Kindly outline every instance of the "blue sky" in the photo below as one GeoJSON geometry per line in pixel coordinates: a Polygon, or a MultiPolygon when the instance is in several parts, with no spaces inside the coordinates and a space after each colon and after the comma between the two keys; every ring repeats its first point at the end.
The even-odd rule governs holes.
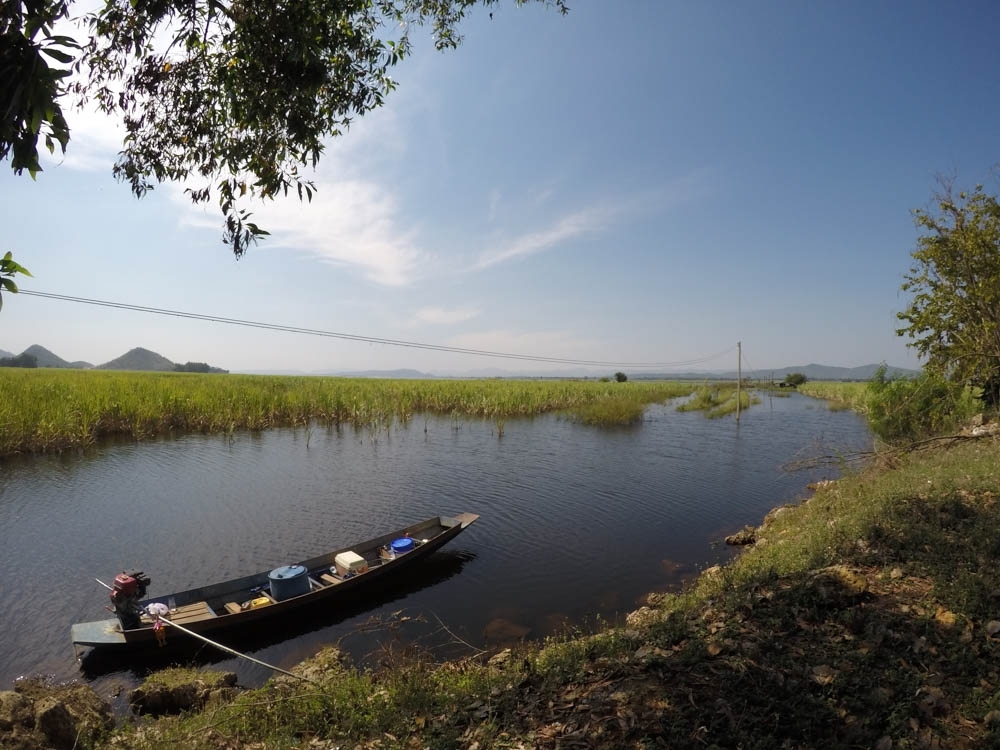
{"type": "MultiPolygon", "coordinates": [[[[115,125],[91,113],[73,114],[70,150],[34,181],[0,170],[3,243],[35,277],[19,281],[24,289],[355,335],[481,350],[610,363],[587,371],[644,371],[634,363],[658,364],[657,371],[735,368],[735,342],[742,341],[745,368],[765,369],[807,364],[918,366],[916,356],[893,331],[906,301],[899,288],[917,237],[910,210],[929,206],[938,173],[995,190],[996,123],[1000,121],[1000,6],[993,3],[871,2],[578,2],[567,17],[539,6],[478,11],[462,26],[466,42],[457,50],[439,54],[418,34],[415,53],[393,72],[400,85],[382,109],[358,120],[347,135],[331,143],[315,177],[320,190],[311,205],[290,199],[258,207],[256,217],[273,235],[237,262],[221,241],[221,218],[214,207],[193,209],[177,187],[162,186],[140,202],[109,174],[117,147],[115,125]]],[[[178,362],[203,361],[234,371],[271,370],[326,371],[409,367],[441,375],[500,370],[546,372],[566,367],[253,329],[20,295],[6,296],[0,316],[0,348],[16,353],[38,343],[66,359],[102,363],[140,345],[178,362]]]]}

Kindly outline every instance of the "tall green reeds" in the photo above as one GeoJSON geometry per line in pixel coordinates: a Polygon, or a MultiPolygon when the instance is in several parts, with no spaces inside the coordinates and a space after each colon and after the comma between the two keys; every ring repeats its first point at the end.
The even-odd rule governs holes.
{"type": "Polygon", "coordinates": [[[810,381],[798,387],[799,392],[808,396],[826,401],[829,409],[835,411],[850,409],[862,414],[867,413],[868,405],[868,391],[866,382],[854,382],[810,381]]]}
{"type": "Polygon", "coordinates": [[[53,451],[86,447],[102,437],[119,436],[140,440],[160,435],[196,432],[230,434],[237,429],[262,430],[274,427],[348,423],[380,430],[408,421],[415,413],[427,413],[484,419],[499,424],[509,418],[564,410],[588,425],[622,423],[640,418],[644,405],[689,393],[691,385],[665,382],[599,383],[595,381],[463,380],[393,380],[172,373],[150,373],[72,370],[0,368],[0,455],[53,451]]]}
{"type": "Polygon", "coordinates": [[[753,395],[747,390],[741,389],[737,398],[737,389],[735,383],[713,383],[704,385],[696,389],[692,398],[677,407],[678,411],[703,411],[708,418],[716,418],[735,413],[737,409],[746,410],[753,404],[761,402],[759,398],[753,395]]]}

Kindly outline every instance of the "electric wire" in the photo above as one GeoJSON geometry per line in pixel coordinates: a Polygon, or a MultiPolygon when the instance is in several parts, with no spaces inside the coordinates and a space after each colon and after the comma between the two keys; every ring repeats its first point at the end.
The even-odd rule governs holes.
{"type": "Polygon", "coordinates": [[[19,294],[36,297],[111,308],[274,331],[332,338],[343,340],[466,355],[490,357],[524,361],[585,366],[617,367],[638,369],[687,367],[701,364],[721,358],[735,349],[734,345],[722,351],[707,356],[671,362],[619,362],[566,358],[495,351],[418,342],[369,336],[233,318],[89,298],[43,292],[20,288],[19,294]]]}

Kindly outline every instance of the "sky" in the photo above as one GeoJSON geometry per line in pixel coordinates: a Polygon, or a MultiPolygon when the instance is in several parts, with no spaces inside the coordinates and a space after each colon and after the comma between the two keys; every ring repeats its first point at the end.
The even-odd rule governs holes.
{"type": "Polygon", "coordinates": [[[743,370],[766,370],[813,363],[849,367],[882,362],[898,367],[919,367],[917,355],[895,331],[908,299],[900,289],[918,236],[911,211],[929,207],[940,175],[996,191],[996,128],[1000,118],[1000,4],[970,1],[704,2],[575,0],[568,15],[534,4],[475,11],[463,24],[464,43],[456,51],[436,52],[426,34],[415,34],[415,52],[392,72],[399,89],[329,145],[314,177],[319,191],[310,204],[289,198],[255,207],[255,219],[272,234],[238,261],[223,243],[218,207],[193,207],[177,186],[163,185],[139,201],[110,172],[121,138],[115,122],[90,112],[68,112],[72,136],[66,155],[48,162],[36,181],[0,169],[1,245],[34,275],[17,281],[25,290],[360,337],[352,339],[264,329],[25,295],[5,295],[0,318],[0,348],[16,354],[38,343],[64,359],[103,363],[141,345],[177,362],[203,362],[232,371],[342,372],[410,368],[431,374],[668,372],[735,369],[740,341],[743,370]],[[475,355],[448,348],[600,363],[589,366],[475,355]],[[367,339],[390,340],[433,347],[400,346],[367,339]]]}

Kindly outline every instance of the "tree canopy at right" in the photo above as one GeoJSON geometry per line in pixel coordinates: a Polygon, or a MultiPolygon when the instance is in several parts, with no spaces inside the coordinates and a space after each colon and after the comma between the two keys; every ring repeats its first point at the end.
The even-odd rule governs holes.
{"type": "Polygon", "coordinates": [[[914,211],[915,223],[922,232],[912,253],[913,263],[901,289],[913,295],[908,307],[896,316],[905,324],[896,330],[899,335],[909,335],[911,344],[925,361],[927,370],[955,382],[983,389],[982,398],[987,406],[1000,406],[1000,202],[979,185],[972,191],[955,193],[947,183],[936,197],[933,209],[914,211]]]}

